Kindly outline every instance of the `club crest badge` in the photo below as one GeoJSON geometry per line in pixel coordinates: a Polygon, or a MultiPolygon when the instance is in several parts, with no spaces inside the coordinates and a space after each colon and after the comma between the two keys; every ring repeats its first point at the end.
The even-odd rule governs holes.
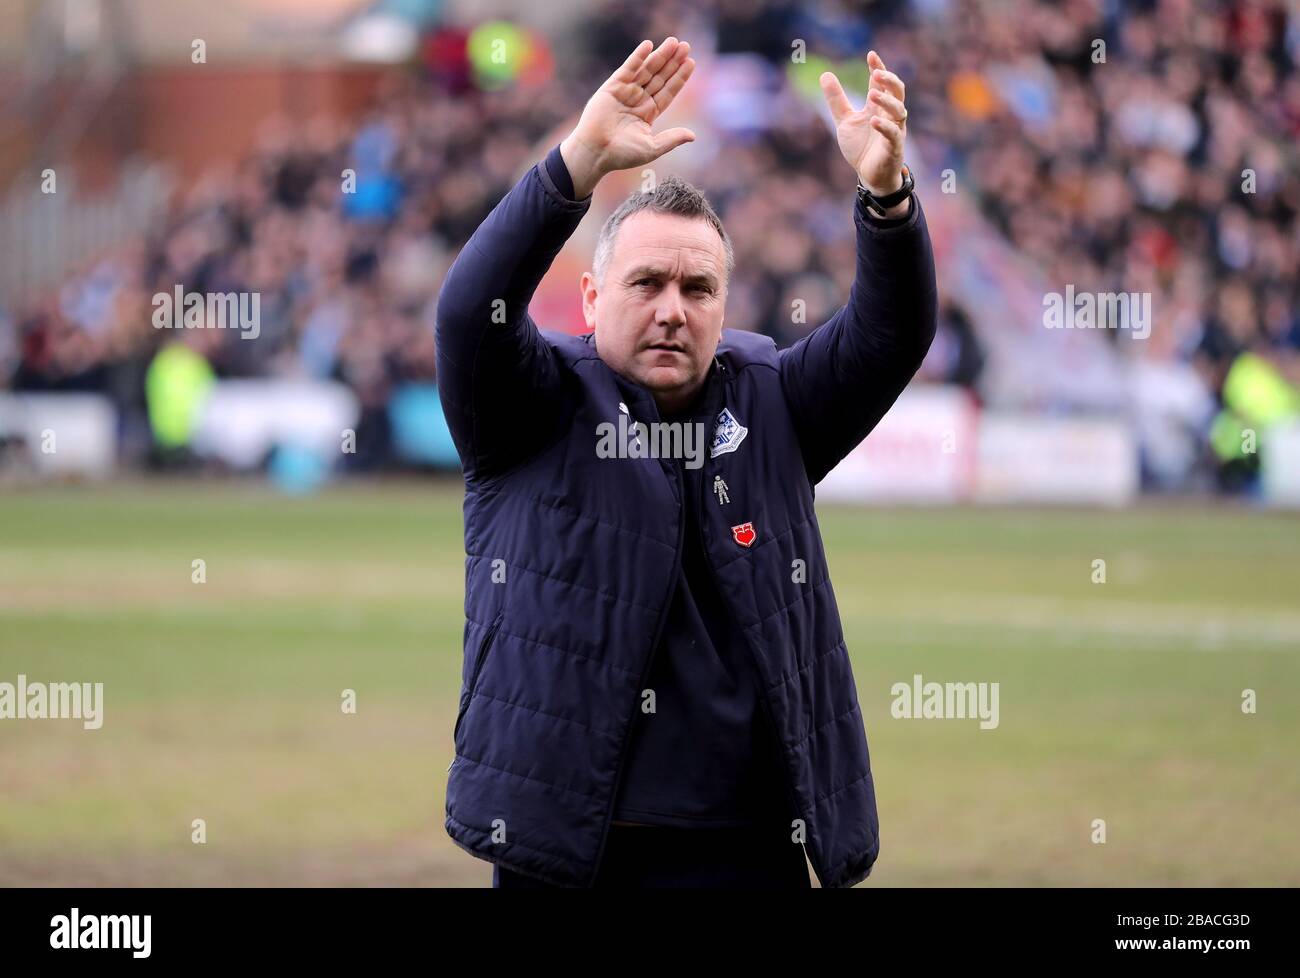
{"type": "Polygon", "coordinates": [[[718,416],[714,434],[710,448],[710,457],[715,457],[735,451],[748,433],[748,429],[742,426],[725,406],[718,416]]]}
{"type": "Polygon", "coordinates": [[[747,522],[730,528],[735,542],[742,546],[747,548],[751,547],[756,537],[756,532],[752,522],[747,522]]]}

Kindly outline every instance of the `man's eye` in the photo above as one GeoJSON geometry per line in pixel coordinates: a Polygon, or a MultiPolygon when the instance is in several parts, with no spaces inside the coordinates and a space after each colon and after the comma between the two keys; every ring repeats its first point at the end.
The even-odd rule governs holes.
{"type": "Polygon", "coordinates": [[[691,286],[691,291],[701,294],[712,294],[712,289],[705,285],[699,285],[691,286]]]}
{"type": "Polygon", "coordinates": [[[643,278],[634,282],[633,284],[638,286],[645,285],[655,285],[655,280],[648,278],[643,278]]]}

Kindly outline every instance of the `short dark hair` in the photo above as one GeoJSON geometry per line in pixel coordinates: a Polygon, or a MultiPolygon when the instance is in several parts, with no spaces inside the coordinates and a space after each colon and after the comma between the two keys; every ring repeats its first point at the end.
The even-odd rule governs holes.
{"type": "Polygon", "coordinates": [[[620,227],[627,218],[638,212],[648,210],[656,212],[706,220],[717,232],[722,240],[725,257],[725,275],[728,280],[734,266],[733,247],[720,219],[702,191],[676,176],[670,176],[648,191],[637,192],[629,195],[607,219],[602,227],[598,237],[593,258],[593,268],[598,285],[602,284],[620,227]]]}

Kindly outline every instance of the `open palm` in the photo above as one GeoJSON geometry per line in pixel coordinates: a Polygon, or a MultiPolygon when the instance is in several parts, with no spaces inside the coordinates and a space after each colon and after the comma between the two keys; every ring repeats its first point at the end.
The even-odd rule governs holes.
{"type": "Polygon", "coordinates": [[[903,151],[907,113],[904,103],[905,89],[901,80],[885,68],[884,62],[874,50],[868,56],[872,85],[866,104],[860,109],[854,109],[836,76],[828,71],[821,76],[821,86],[835,123],[837,141],[842,154],[858,175],[864,186],[876,193],[889,193],[902,185],[903,151]]]}
{"type": "Polygon", "coordinates": [[[655,134],[651,126],[670,105],[694,70],[695,62],[689,57],[690,45],[670,36],[655,50],[650,40],[643,41],[588,101],[571,137],[588,165],[601,174],[642,165],[695,138],[689,129],[678,127],[655,134]]]}

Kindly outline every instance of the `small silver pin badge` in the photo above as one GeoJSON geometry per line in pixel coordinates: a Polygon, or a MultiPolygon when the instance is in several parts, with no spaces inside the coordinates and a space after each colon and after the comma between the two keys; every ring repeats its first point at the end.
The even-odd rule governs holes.
{"type": "Polygon", "coordinates": [[[716,475],[713,485],[713,491],[717,496],[720,504],[723,505],[729,503],[728,486],[721,476],[716,475]]]}

